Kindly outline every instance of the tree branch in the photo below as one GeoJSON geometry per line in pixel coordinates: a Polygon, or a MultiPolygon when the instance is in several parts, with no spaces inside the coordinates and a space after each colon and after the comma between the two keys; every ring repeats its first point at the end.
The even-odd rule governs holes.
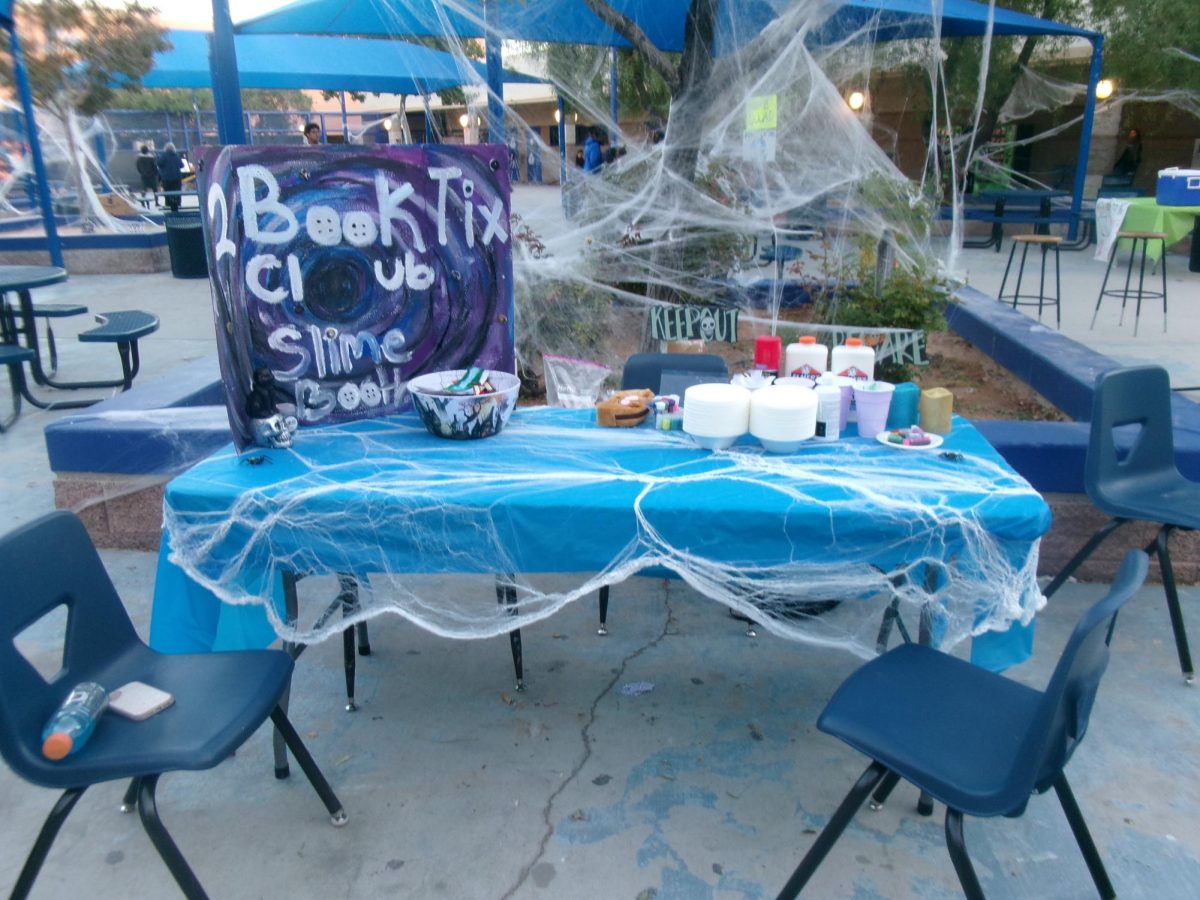
{"type": "Polygon", "coordinates": [[[664,80],[673,94],[679,89],[680,75],[678,69],[667,54],[658,49],[634,21],[602,0],[585,0],[587,7],[603,22],[631,43],[635,48],[664,80]]]}

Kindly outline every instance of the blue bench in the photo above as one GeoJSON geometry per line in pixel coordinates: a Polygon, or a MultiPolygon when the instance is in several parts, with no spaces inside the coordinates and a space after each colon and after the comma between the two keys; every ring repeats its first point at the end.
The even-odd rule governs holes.
{"type": "Polygon", "coordinates": [[[33,359],[33,351],[15,344],[0,344],[0,364],[7,368],[10,382],[12,397],[12,412],[8,417],[0,421],[0,434],[15,422],[20,414],[22,397],[25,388],[22,364],[33,359]]]}
{"type": "Polygon", "coordinates": [[[156,331],[159,326],[159,319],[152,314],[140,311],[116,311],[97,315],[98,326],[77,336],[81,342],[92,342],[115,343],[120,357],[122,369],[122,391],[128,391],[140,368],[138,340],[156,331]]]}

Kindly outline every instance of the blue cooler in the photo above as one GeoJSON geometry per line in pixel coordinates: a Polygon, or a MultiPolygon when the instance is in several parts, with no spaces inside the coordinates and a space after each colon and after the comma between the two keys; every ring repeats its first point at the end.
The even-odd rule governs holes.
{"type": "Polygon", "coordinates": [[[1156,202],[1163,206],[1200,206],[1200,169],[1185,169],[1173,167],[1159,171],[1156,192],[1156,202]]]}

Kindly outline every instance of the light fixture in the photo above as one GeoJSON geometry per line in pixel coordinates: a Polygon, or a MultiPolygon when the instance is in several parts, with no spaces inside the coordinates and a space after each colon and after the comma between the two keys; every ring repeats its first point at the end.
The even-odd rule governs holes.
{"type": "Polygon", "coordinates": [[[1112,95],[1115,89],[1115,85],[1112,79],[1105,78],[1101,80],[1096,84],[1095,91],[1096,98],[1100,100],[1106,100],[1112,95]]]}
{"type": "Polygon", "coordinates": [[[394,123],[393,119],[390,117],[383,119],[383,127],[388,131],[392,130],[394,123]]]}
{"type": "Polygon", "coordinates": [[[459,123],[461,127],[466,128],[469,122],[469,115],[465,113],[459,116],[459,123]]]}
{"type": "Polygon", "coordinates": [[[846,103],[852,111],[857,112],[864,107],[866,98],[864,92],[857,90],[853,90],[847,97],[846,103]]]}
{"type": "Polygon", "coordinates": [[[554,119],[556,124],[561,122],[561,111],[555,108],[554,115],[554,119]]]}

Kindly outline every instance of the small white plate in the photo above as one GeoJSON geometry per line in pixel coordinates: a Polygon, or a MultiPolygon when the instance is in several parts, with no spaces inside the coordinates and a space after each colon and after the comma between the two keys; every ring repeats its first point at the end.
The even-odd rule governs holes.
{"type": "Polygon", "coordinates": [[[924,451],[936,449],[942,445],[944,441],[943,436],[928,432],[924,433],[930,438],[930,443],[926,445],[906,445],[889,442],[888,438],[892,431],[879,432],[876,436],[876,440],[882,444],[890,448],[909,451],[924,451]]]}

